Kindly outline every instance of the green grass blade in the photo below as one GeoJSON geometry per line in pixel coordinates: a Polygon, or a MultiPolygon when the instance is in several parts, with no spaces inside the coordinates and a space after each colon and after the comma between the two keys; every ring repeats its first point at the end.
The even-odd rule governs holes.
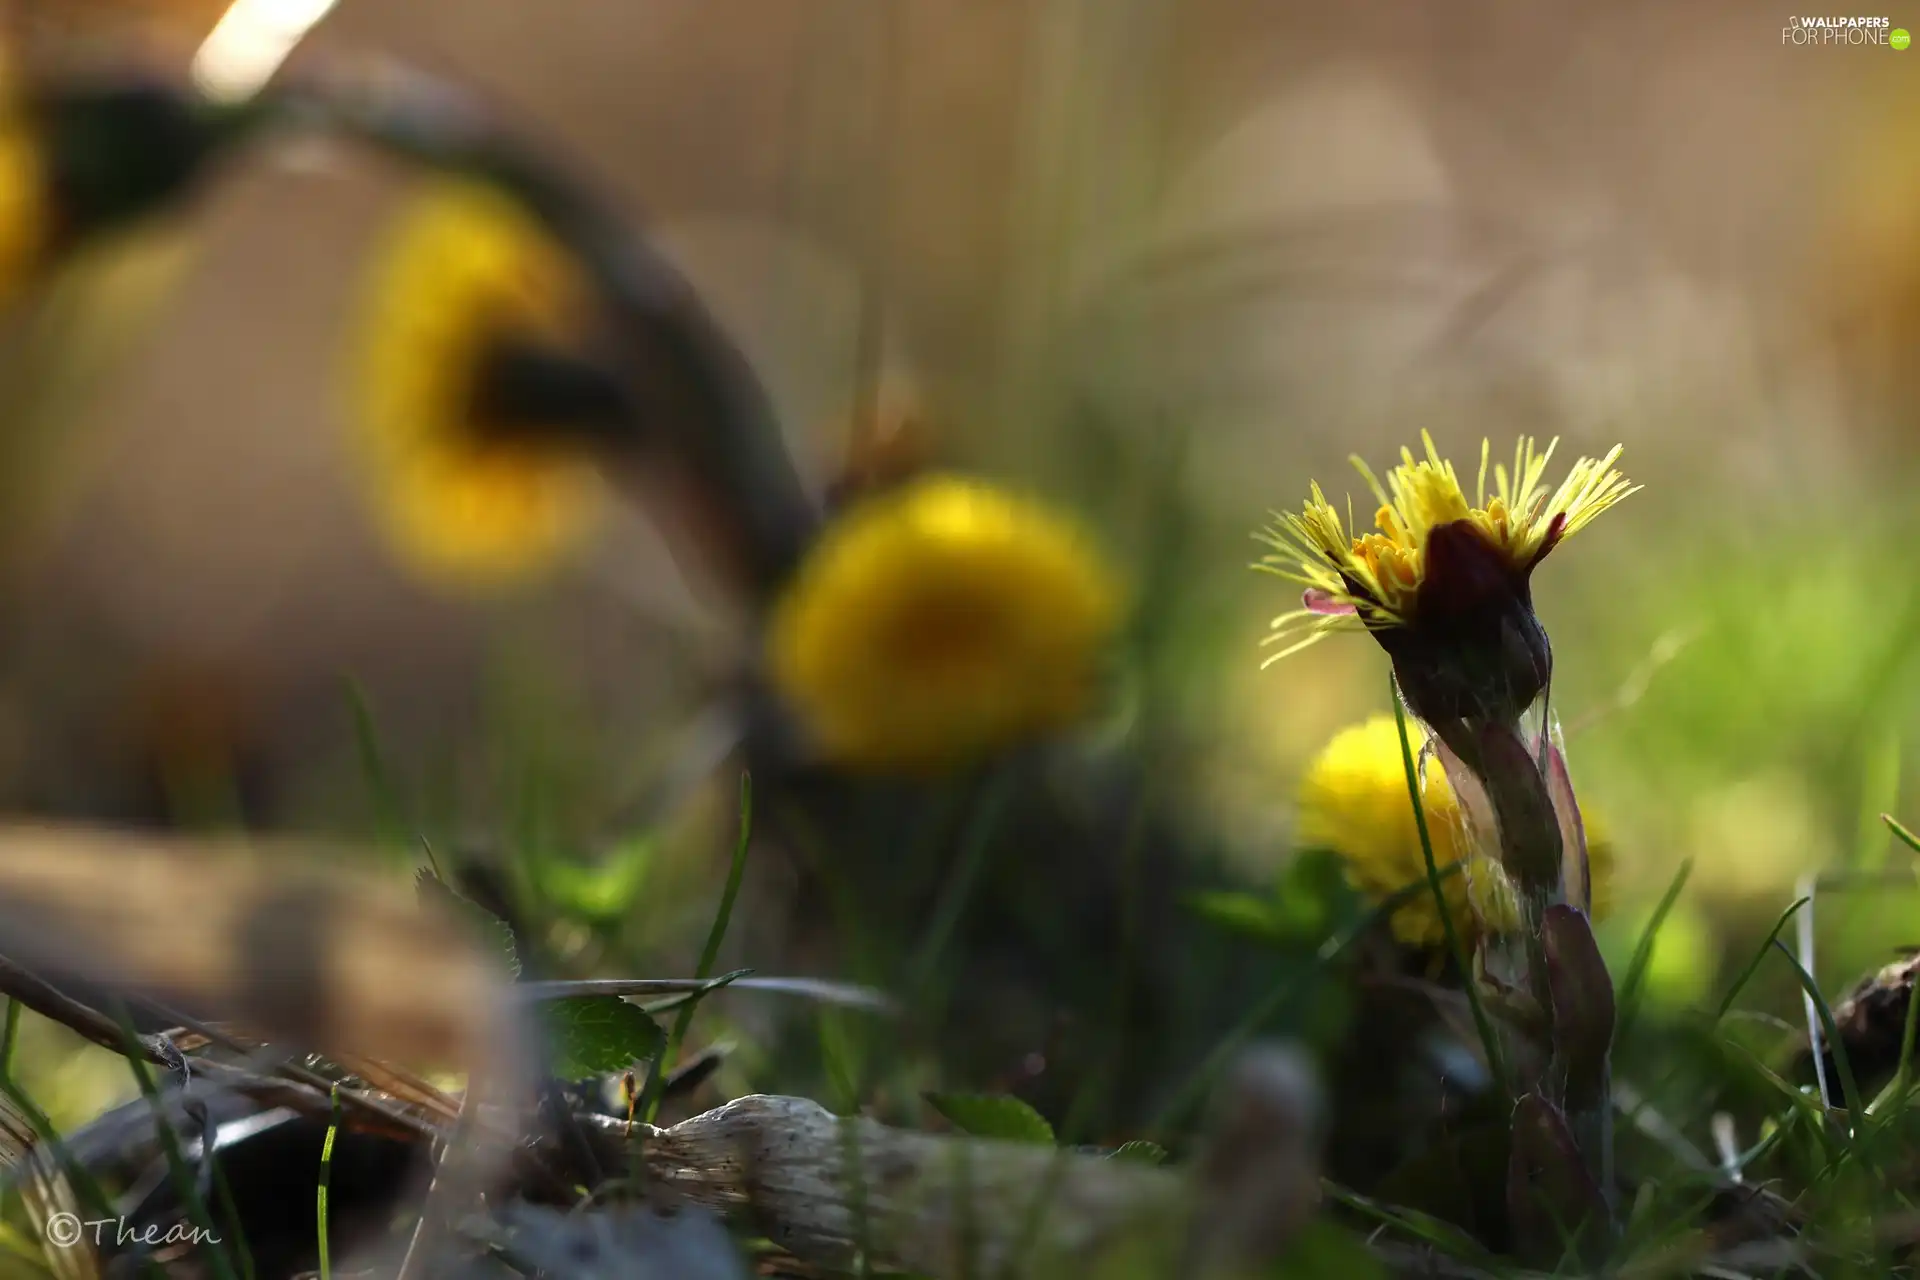
{"type": "Polygon", "coordinates": [[[1877,1129],[1884,1130],[1900,1119],[1911,1101],[1912,1067],[1916,1026],[1920,1024],[1920,984],[1915,984],[1909,991],[1904,1013],[1900,1053],[1894,1074],[1870,1103],[1869,1110],[1878,1120],[1877,1129]]]}
{"type": "MultiPolygon", "coordinates": [[[[1253,1036],[1256,1030],[1279,1013],[1314,976],[1310,971],[1291,973],[1272,987],[1210,1051],[1148,1128],[1164,1136],[1191,1113],[1232,1055],[1253,1036]]],[[[1423,878],[1396,890],[1348,928],[1324,941],[1316,951],[1316,961],[1323,967],[1338,960],[1353,944],[1376,928],[1384,925],[1402,906],[1432,892],[1431,882],[1423,878]]],[[[1455,862],[1440,870],[1441,878],[1463,873],[1461,863],[1455,862]]]]}
{"type": "Polygon", "coordinates": [[[1884,865],[1887,859],[1886,833],[1878,819],[1880,814],[1897,806],[1901,773],[1900,735],[1883,728],[1867,746],[1857,835],[1849,866],[1866,868],[1884,865]]]}
{"type": "Polygon", "coordinates": [[[4,1029],[0,1031],[0,1074],[9,1078],[13,1077],[18,1040],[18,1030],[23,1007],[17,999],[8,997],[4,1024],[4,1029]]]}
{"type": "Polygon", "coordinates": [[[376,829],[381,839],[397,847],[406,846],[408,826],[396,786],[380,745],[377,728],[370,701],[365,691],[357,682],[348,681],[347,692],[352,715],[355,746],[362,772],[373,804],[376,829]]]}
{"type": "Polygon", "coordinates": [[[1900,1055],[1896,1075],[1900,1093],[1904,1093],[1912,1078],[1911,1066],[1915,1045],[1916,1021],[1916,1011],[1920,1009],[1920,983],[1916,983],[1910,990],[1904,1022],[1900,1055]]]}
{"type": "MultiPolygon", "coordinates": [[[[1821,1051],[1822,1035],[1820,1006],[1824,1001],[1811,977],[1816,967],[1813,897],[1821,891],[1820,876],[1803,877],[1799,890],[1809,897],[1809,907],[1795,919],[1796,943],[1798,949],[1797,966],[1805,971],[1812,989],[1803,983],[1802,1002],[1808,1042],[1813,1051],[1818,1090],[1823,1106],[1831,1110],[1834,1105],[1832,1084],[1828,1077],[1825,1056],[1821,1051]]],[[[1849,1113],[1856,1117],[1861,1113],[1850,1104],[1849,1113]]],[[[1785,945],[1776,941],[1775,945],[1786,951],[1785,945]]]]}
{"type": "Polygon", "coordinates": [[[1780,932],[1800,909],[1811,902],[1811,895],[1799,898],[1782,913],[1760,947],[1722,999],[1712,1020],[1715,1025],[1724,1018],[1777,940],[1780,932]]]}
{"type": "Polygon", "coordinates": [[[1920,853],[1920,837],[1893,817],[1888,813],[1882,813],[1879,818],[1888,826],[1895,836],[1916,853],[1920,853]]]}
{"type": "Polygon", "coordinates": [[[1407,1235],[1448,1257],[1479,1267],[1495,1268],[1501,1265],[1498,1259],[1464,1232],[1441,1220],[1416,1210],[1386,1205],[1323,1178],[1321,1184],[1330,1199],[1361,1215],[1407,1235]]]}
{"type": "Polygon", "coordinates": [[[984,869],[989,848],[1010,800],[1014,775],[1010,768],[1002,768],[986,781],[962,837],[962,844],[950,875],[942,886],[921,945],[912,959],[906,991],[922,1001],[929,997],[942,959],[984,869]]]}
{"type": "MultiPolygon", "coordinates": [[[[103,1222],[116,1218],[114,1203],[91,1172],[74,1157],[50,1119],[14,1077],[10,1065],[0,1072],[0,1090],[32,1127],[36,1140],[35,1155],[42,1148],[51,1153],[56,1164],[69,1183],[81,1205],[103,1222]]],[[[142,1251],[139,1256],[142,1273],[156,1280],[168,1280],[167,1274],[148,1252],[142,1251]]],[[[10,1001],[16,1009],[19,1002],[10,1001]]]]}
{"type": "Polygon", "coordinates": [[[0,1221],[0,1255],[4,1255],[5,1265],[0,1270],[0,1274],[29,1277],[33,1280],[67,1280],[51,1270],[46,1261],[46,1242],[33,1240],[27,1232],[8,1222],[0,1221]]]}
{"type": "MultiPolygon", "coordinates": [[[[1841,1080],[1842,1096],[1851,1114],[1850,1125],[1858,1124],[1866,1114],[1864,1102],[1857,1085],[1844,1043],[1839,1036],[1831,1009],[1813,977],[1787,947],[1776,939],[1773,944],[1791,965],[1806,997],[1816,1012],[1826,1043],[1830,1045],[1841,1080]]],[[[1821,1044],[1815,1043],[1812,1047],[1817,1062],[1821,1051],[1821,1044]]]]}
{"type": "Polygon", "coordinates": [[[243,1220],[223,1165],[216,1159],[212,1164],[212,1183],[219,1209],[234,1234],[230,1242],[241,1269],[241,1280],[256,1280],[256,1270],[245,1232],[243,1220]]]}
{"type": "MultiPolygon", "coordinates": [[[[720,903],[704,944],[694,976],[696,980],[706,981],[716,963],[738,897],[752,835],[752,790],[750,773],[742,772],[740,785],[738,835],[720,903]]],[[[698,1005],[698,995],[681,1006],[660,1053],[651,1064],[644,1093],[643,1119],[648,1123],[654,1122],[661,1101],[666,1071],[677,1056],[698,1005]]]]}
{"type": "Polygon", "coordinates": [[[1832,1139],[1832,1131],[1825,1121],[1825,1112],[1817,1101],[1788,1081],[1749,1048],[1730,1037],[1722,1037],[1721,1042],[1757,1080],[1779,1095],[1790,1111],[1809,1123],[1812,1131],[1828,1144],[1832,1139]]]}
{"type": "Polygon", "coordinates": [[[123,1053],[140,1091],[154,1117],[155,1128],[171,1179],[191,1222],[204,1233],[202,1251],[216,1280],[239,1280],[225,1250],[217,1242],[221,1239],[214,1227],[212,1216],[186,1160],[177,1135],[168,1117],[165,1100],[158,1089],[129,1018],[122,1007],[118,1015],[125,1044],[123,1053]]]}
{"type": "Polygon", "coordinates": [[[868,1186],[864,1168],[864,1147],[860,1139],[859,1127],[861,1118],[856,1108],[854,1113],[838,1117],[838,1128],[841,1139],[843,1167],[846,1171],[849,1214],[855,1248],[854,1273],[856,1280],[869,1280],[872,1274],[871,1249],[871,1220],[869,1211],[868,1186]]]}
{"type": "Polygon", "coordinates": [[[330,1095],[331,1111],[330,1123],[324,1138],[317,1192],[318,1268],[320,1280],[331,1280],[330,1249],[328,1223],[328,1198],[330,1185],[332,1157],[340,1115],[338,1086],[334,1085],[330,1095]]]}
{"type": "Polygon", "coordinates": [[[1020,1226],[1014,1237],[1014,1243],[996,1274],[996,1280],[1018,1280],[1030,1274],[1032,1257],[1040,1247],[1046,1215],[1051,1211],[1065,1177],[1070,1151],[1068,1147],[1056,1147],[1039,1186],[1021,1215],[1020,1226]]]}
{"type": "Polygon", "coordinates": [[[1693,865],[1692,859],[1684,859],[1658,903],[1637,943],[1625,978],[1620,988],[1619,1005],[1620,1010],[1615,1039],[1617,1043],[1623,1043],[1638,1013],[1641,995],[1659,932],[1690,877],[1693,865]]]}
{"type": "Polygon", "coordinates": [[[1462,979],[1462,984],[1493,1078],[1503,1093],[1511,1096],[1510,1082],[1498,1038],[1479,996],[1470,962],[1446,901],[1421,796],[1416,765],[1408,734],[1405,708],[1398,691],[1397,679],[1390,675],[1390,689],[1400,743],[1405,776],[1427,873],[1427,882],[1442,924],[1448,950],[1462,979]]]}

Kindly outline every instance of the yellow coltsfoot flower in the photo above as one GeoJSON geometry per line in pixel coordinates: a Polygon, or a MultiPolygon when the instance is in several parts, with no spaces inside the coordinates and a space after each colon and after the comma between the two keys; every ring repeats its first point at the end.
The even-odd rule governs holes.
{"type": "Polygon", "coordinates": [[[778,601],[768,625],[768,663],[771,678],[826,759],[855,770],[933,772],[1068,725],[1086,712],[1097,690],[1101,657],[1123,616],[1123,590],[1116,576],[1080,529],[1045,507],[975,479],[934,473],[855,502],[830,524],[778,601]]]}
{"type": "Polygon", "coordinates": [[[0,118],[0,301],[11,301],[34,275],[46,253],[51,222],[44,159],[31,131],[17,118],[0,118]]]}
{"type": "Polygon", "coordinates": [[[360,340],[354,412],[383,521],[402,556],[433,579],[470,587],[516,582],[547,568],[582,541],[600,512],[603,496],[597,461],[610,428],[628,416],[617,384],[584,355],[594,322],[591,289],[578,262],[510,198],[477,183],[448,181],[417,202],[404,219],[379,266],[360,340]]]}
{"type": "Polygon", "coordinates": [[[1488,493],[1489,445],[1483,441],[1475,500],[1470,504],[1455,469],[1423,431],[1426,457],[1418,461],[1408,448],[1382,484],[1359,458],[1352,459],[1379,503],[1372,532],[1362,533],[1330,503],[1316,482],[1301,513],[1280,513],[1262,539],[1275,549],[1258,567],[1303,585],[1302,608],[1274,618],[1268,642],[1287,645],[1268,662],[1277,661],[1339,629],[1366,629],[1389,651],[1410,707],[1429,723],[1466,717],[1510,721],[1545,689],[1551,670],[1551,650],[1532,610],[1529,574],[1554,547],[1635,489],[1614,468],[1619,446],[1599,459],[1579,459],[1556,490],[1543,480],[1557,441],[1540,451],[1530,437],[1519,440],[1511,467],[1498,463],[1488,493]]]}
{"type": "Polygon", "coordinates": [[[37,283],[65,254],[162,213],[185,198],[203,177],[229,136],[192,96],[177,88],[132,78],[53,86],[23,84],[4,49],[0,49],[0,305],[11,303],[37,283]]]}
{"type": "MultiPolygon", "coordinates": [[[[1341,858],[1350,884],[1369,902],[1379,903],[1408,886],[1424,883],[1427,868],[1407,787],[1397,722],[1383,714],[1337,733],[1309,767],[1300,789],[1296,836],[1299,847],[1331,850],[1341,858]]],[[[1514,892],[1497,861],[1471,850],[1455,793],[1438,762],[1429,761],[1421,772],[1422,802],[1436,866],[1443,869],[1468,856],[1466,865],[1443,881],[1443,890],[1454,924],[1469,947],[1479,934],[1512,932],[1521,926],[1514,892]]],[[[1431,894],[1419,894],[1397,909],[1390,920],[1394,936],[1406,945],[1434,950],[1444,945],[1445,933],[1431,894]]],[[[1610,910],[1615,858],[1611,841],[1590,825],[1587,834],[1593,916],[1602,917],[1610,910]]]]}

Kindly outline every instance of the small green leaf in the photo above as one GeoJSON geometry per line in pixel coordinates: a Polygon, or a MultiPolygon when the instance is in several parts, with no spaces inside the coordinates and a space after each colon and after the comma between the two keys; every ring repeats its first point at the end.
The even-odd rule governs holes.
{"type": "Polygon", "coordinates": [[[1189,897],[1188,906],[1206,920],[1226,930],[1277,945],[1316,946],[1326,938],[1359,918],[1365,906],[1346,880],[1342,858],[1329,850],[1311,849],[1295,854],[1284,866],[1269,894],[1228,891],[1200,892],[1189,897]]]}
{"type": "Polygon", "coordinates": [[[1323,1186],[1330,1199],[1352,1211],[1410,1237],[1444,1256],[1454,1258],[1483,1269],[1498,1265],[1493,1256],[1474,1237],[1444,1220],[1409,1207],[1388,1205],[1326,1181],[1323,1186]]]}
{"type": "Polygon", "coordinates": [[[1312,1221],[1303,1225],[1287,1244],[1281,1255],[1263,1275],[1269,1280],[1316,1280],[1337,1276],[1345,1280],[1386,1280],[1387,1271],[1359,1236],[1329,1221],[1312,1221]]]}
{"type": "Polygon", "coordinates": [[[1164,1163],[1168,1158],[1168,1151],[1153,1141],[1136,1139],[1126,1142],[1110,1153],[1110,1158],[1117,1160],[1138,1162],[1153,1165],[1164,1163]]]}
{"type": "Polygon", "coordinates": [[[1055,1135],[1049,1123],[1026,1102],[1008,1095],[930,1093],[925,1096],[929,1104],[959,1130],[972,1136],[1051,1145],[1055,1143],[1055,1135]]]}
{"type": "Polygon", "coordinates": [[[617,996],[589,996],[552,1001],[541,1006],[551,1042],[554,1074],[573,1081],[625,1070],[661,1051],[665,1041],[664,1033],[642,1009],[617,996]]]}
{"type": "Polygon", "coordinates": [[[572,862],[556,858],[537,861],[535,871],[544,897],[562,912],[593,924],[611,924],[627,916],[640,896],[654,864],[654,844],[650,837],[628,841],[597,862],[572,862]]]}
{"type": "Polygon", "coordinates": [[[456,892],[429,869],[423,868],[416,872],[415,883],[418,900],[424,910],[449,913],[453,919],[471,929],[481,944],[498,953],[511,977],[518,978],[521,972],[516,939],[510,926],[478,904],[456,892]]]}
{"type": "Polygon", "coordinates": [[[1251,893],[1227,891],[1210,891],[1191,894],[1187,903],[1193,911],[1207,921],[1229,932],[1253,937],[1262,941],[1279,942],[1286,937],[1282,924],[1277,920],[1274,905],[1268,898],[1251,893]]]}
{"type": "Polygon", "coordinates": [[[1294,855],[1285,865],[1274,887],[1274,918],[1291,936],[1314,943],[1355,922],[1365,913],[1366,904],[1347,879],[1347,861],[1332,849],[1308,849],[1294,855]]]}
{"type": "Polygon", "coordinates": [[[402,849],[406,846],[408,824],[403,816],[401,800],[382,751],[372,709],[365,690],[355,682],[349,681],[346,690],[352,714],[355,742],[362,770],[372,801],[379,833],[383,839],[402,849]]]}

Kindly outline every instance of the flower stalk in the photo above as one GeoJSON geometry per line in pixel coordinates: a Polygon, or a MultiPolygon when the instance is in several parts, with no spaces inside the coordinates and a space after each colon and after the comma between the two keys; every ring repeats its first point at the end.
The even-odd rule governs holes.
{"type": "Polygon", "coordinates": [[[1609,1057],[1615,1019],[1613,986],[1594,941],[1589,918],[1589,877],[1581,822],[1560,749],[1552,740],[1543,706],[1539,715],[1466,715],[1427,723],[1457,791],[1481,802],[1474,836],[1492,845],[1491,874],[1504,877],[1516,908],[1510,932],[1483,930],[1472,977],[1502,1022],[1503,1057],[1515,1066],[1511,1078],[1515,1101],[1510,1209],[1519,1246],[1537,1262],[1553,1262],[1565,1244],[1561,1234],[1529,1231],[1527,1222],[1585,1223],[1576,1237],[1590,1262],[1602,1257],[1612,1241],[1612,1148],[1609,1057]]]}
{"type": "MultiPolygon", "coordinates": [[[[1515,1247],[1528,1264],[1553,1265],[1571,1239],[1586,1262],[1601,1263],[1615,1240],[1609,1059],[1616,1018],[1613,986],[1593,938],[1585,829],[1548,710],[1553,654],[1531,600],[1530,573],[1560,541],[1633,490],[1612,466],[1618,452],[1577,462],[1558,490],[1542,483],[1552,452],[1521,441],[1512,468],[1497,466],[1489,497],[1487,449],[1483,445],[1477,501],[1470,504],[1453,468],[1427,437],[1424,461],[1406,451],[1383,485],[1356,460],[1380,504],[1373,533],[1354,534],[1316,485],[1302,514],[1281,516],[1266,540],[1279,552],[1258,566],[1304,585],[1302,608],[1274,620],[1275,637],[1294,640],[1281,657],[1338,629],[1365,629],[1391,658],[1397,696],[1425,726],[1459,802],[1465,847],[1493,883],[1476,887],[1469,900],[1510,902],[1513,911],[1480,911],[1476,950],[1465,976],[1476,1012],[1485,1006],[1500,1023],[1496,1055],[1512,1100],[1508,1208],[1515,1247]]],[[[1409,777],[1409,789],[1418,805],[1419,780],[1409,777]]]]}

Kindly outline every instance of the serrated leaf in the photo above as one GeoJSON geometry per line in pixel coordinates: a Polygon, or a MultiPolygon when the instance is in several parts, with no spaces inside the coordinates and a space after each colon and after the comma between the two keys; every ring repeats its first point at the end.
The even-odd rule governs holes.
{"type": "Polygon", "coordinates": [[[415,873],[416,894],[424,910],[449,912],[473,931],[481,944],[498,954],[510,975],[517,979],[521,973],[516,937],[509,925],[477,903],[461,895],[445,883],[431,869],[423,868],[415,873]]]}
{"type": "Polygon", "coordinates": [[[1110,1153],[1110,1158],[1117,1160],[1130,1161],[1156,1165],[1163,1163],[1168,1159],[1169,1154],[1165,1148],[1151,1141],[1137,1139],[1126,1142],[1110,1153]]]}
{"type": "Polygon", "coordinates": [[[658,1025],[640,1008],[617,996],[584,996],[548,1002],[541,1007],[548,1031],[553,1057],[553,1073],[565,1080],[579,1080],[627,1069],[654,1056],[664,1047],[665,1037],[658,1025]]]}
{"type": "Polygon", "coordinates": [[[1049,1145],[1055,1144],[1055,1134],[1050,1124],[1026,1102],[1009,1095],[930,1093],[924,1095],[929,1104],[959,1130],[972,1136],[1049,1145]]]}

